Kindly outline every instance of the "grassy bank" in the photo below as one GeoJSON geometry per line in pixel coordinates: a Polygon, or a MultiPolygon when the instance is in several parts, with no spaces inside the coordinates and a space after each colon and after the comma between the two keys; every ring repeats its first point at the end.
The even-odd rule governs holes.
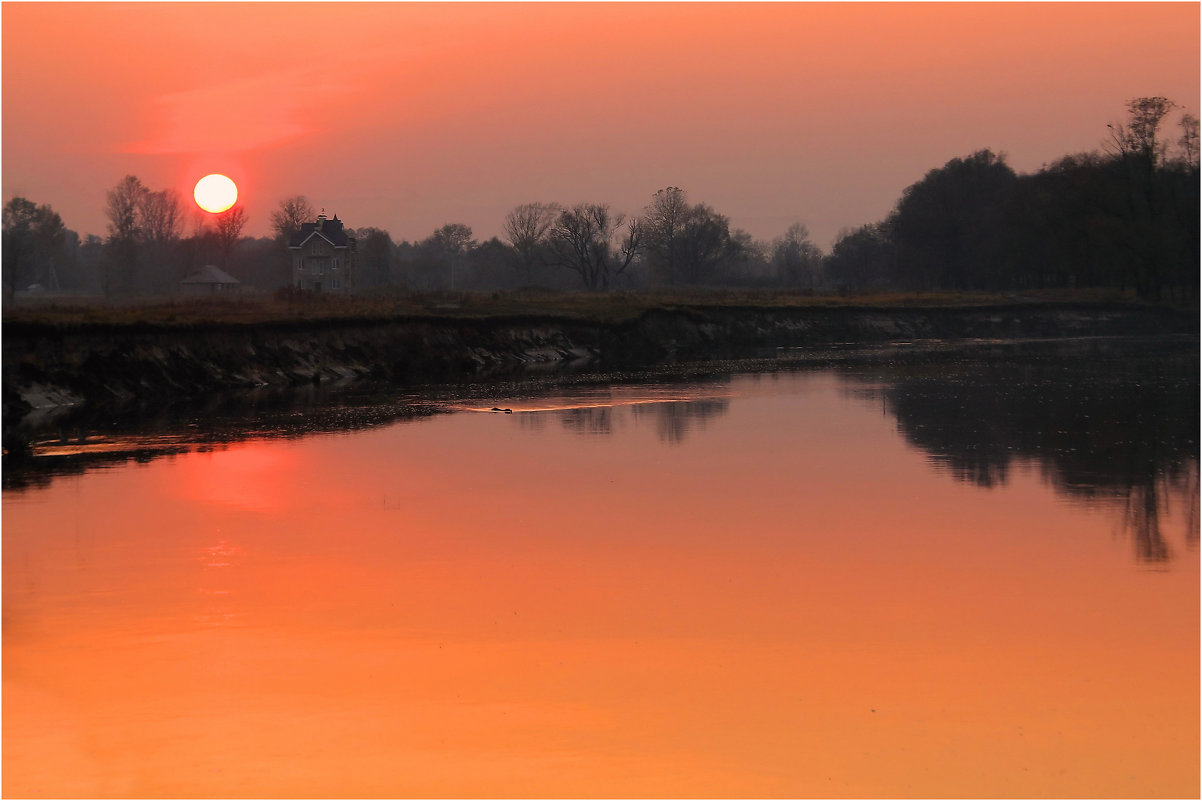
{"type": "Polygon", "coordinates": [[[628,321],[651,309],[725,307],[764,308],[911,308],[995,306],[1053,303],[1106,304],[1138,304],[1133,295],[1112,290],[1064,290],[1011,293],[910,292],[832,295],[780,290],[685,290],[593,293],[544,291],[531,289],[485,293],[452,292],[422,293],[397,292],[344,296],[280,293],[273,295],[238,295],[223,297],[152,299],[107,302],[95,299],[24,298],[3,308],[4,324],[33,324],[65,327],[147,325],[168,327],[219,324],[238,325],[305,320],[362,321],[402,318],[482,318],[532,315],[606,323],[628,321]]]}

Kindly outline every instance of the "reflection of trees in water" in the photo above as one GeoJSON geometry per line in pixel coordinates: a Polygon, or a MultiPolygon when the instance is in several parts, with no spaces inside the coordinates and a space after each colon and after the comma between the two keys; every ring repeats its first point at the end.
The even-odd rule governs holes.
{"type": "Polygon", "coordinates": [[[659,439],[670,444],[680,444],[688,433],[696,427],[704,428],[708,420],[725,414],[729,409],[729,400],[724,398],[666,402],[634,406],[632,410],[636,420],[649,416],[654,418],[659,439]]]}
{"type": "MultiPolygon", "coordinates": [[[[699,426],[703,427],[709,419],[726,413],[729,409],[729,399],[722,398],[681,401],[664,401],[632,404],[628,407],[636,422],[649,418],[654,421],[660,441],[672,444],[680,444],[689,432],[699,426]]],[[[623,407],[599,406],[563,410],[558,413],[564,427],[579,434],[592,435],[612,434],[623,407]]]]}
{"type": "Polygon", "coordinates": [[[603,435],[613,433],[613,407],[600,406],[569,409],[560,412],[561,420],[564,427],[578,434],[591,435],[603,435]]]}
{"type": "Polygon", "coordinates": [[[1115,354],[1103,349],[1053,356],[1004,357],[990,362],[933,365],[901,371],[883,370],[859,377],[883,383],[868,393],[881,398],[887,410],[896,416],[901,435],[957,479],[987,488],[1004,485],[1015,460],[1037,464],[1045,481],[1066,496],[1122,503],[1124,530],[1133,537],[1140,560],[1165,561],[1171,554],[1160,525],[1171,498],[1185,504],[1188,543],[1197,542],[1198,446],[1198,360],[1196,347],[1178,347],[1158,352],[1115,354]]]}
{"type": "Polygon", "coordinates": [[[518,422],[519,428],[525,431],[536,432],[542,431],[546,428],[547,418],[545,415],[538,413],[524,413],[514,415],[518,422]]]}

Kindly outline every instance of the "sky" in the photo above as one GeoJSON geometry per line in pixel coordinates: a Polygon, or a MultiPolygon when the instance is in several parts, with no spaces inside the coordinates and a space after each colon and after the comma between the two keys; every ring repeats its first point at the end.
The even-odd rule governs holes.
{"type": "Polygon", "coordinates": [[[51,205],[79,234],[106,234],[105,193],[130,173],[152,189],[175,189],[191,204],[192,186],[206,173],[221,172],[236,180],[248,219],[245,235],[268,236],[271,211],[286,197],[299,194],[352,227],[382,227],[396,240],[421,240],[446,222],[466,223],[480,240],[500,234],[508,210],[527,202],[606,203],[617,211],[638,215],[658,189],[677,185],[759,239],[771,240],[799,221],[825,249],[841,230],[884,219],[907,186],[952,159],[989,147],[1020,172],[1032,172],[1062,156],[1101,148],[1110,122],[1122,121],[1129,98],[1160,94],[1199,114],[1199,3],[326,3],[63,3],[2,3],[2,193],[51,205]]]}

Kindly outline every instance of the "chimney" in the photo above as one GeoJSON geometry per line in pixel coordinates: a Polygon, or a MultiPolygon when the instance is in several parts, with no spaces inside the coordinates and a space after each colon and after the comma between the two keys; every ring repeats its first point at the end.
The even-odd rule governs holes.
{"type": "Polygon", "coordinates": [[[318,215],[316,223],[316,227],[318,231],[322,231],[323,226],[327,219],[323,210],[323,212],[318,215]]]}

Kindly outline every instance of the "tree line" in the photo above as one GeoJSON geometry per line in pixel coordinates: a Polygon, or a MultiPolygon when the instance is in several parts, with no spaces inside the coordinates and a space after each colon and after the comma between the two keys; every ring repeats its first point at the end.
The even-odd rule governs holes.
{"type": "MultiPolygon", "coordinates": [[[[655,192],[637,215],[624,214],[603,203],[530,202],[511,209],[502,224],[502,235],[478,242],[469,226],[450,222],[418,242],[394,241],[386,230],[374,227],[355,228],[358,290],[493,290],[532,286],[596,290],[656,287],[756,287],[827,291],[894,290],[1014,290],[1062,287],[1109,287],[1134,290],[1141,298],[1187,302],[1199,296],[1199,128],[1197,118],[1162,96],[1130,100],[1125,121],[1109,126],[1102,150],[1063,157],[1031,174],[1017,174],[1000,155],[986,149],[949,161],[906,188],[886,219],[841,232],[828,253],[816,245],[800,221],[771,241],[756,240],[708,204],[692,202],[683,188],[667,187],[655,192]]],[[[242,238],[247,216],[240,205],[216,216],[189,210],[175,193],[147,188],[136,176],[128,176],[106,194],[107,237],[78,237],[51,207],[16,196],[3,209],[3,294],[40,289],[111,296],[169,294],[184,276],[206,264],[217,264],[248,286],[267,291],[291,285],[289,239],[317,214],[303,194],[283,199],[271,215],[272,237],[242,238]]]]}

